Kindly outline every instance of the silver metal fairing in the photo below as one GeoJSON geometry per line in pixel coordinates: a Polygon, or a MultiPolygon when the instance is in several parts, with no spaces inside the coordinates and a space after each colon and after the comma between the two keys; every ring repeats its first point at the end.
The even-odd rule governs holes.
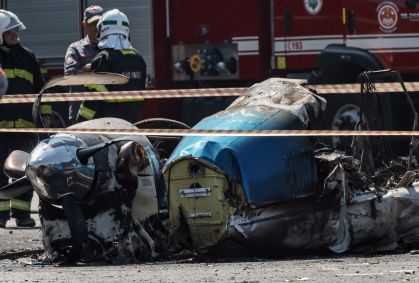
{"type": "Polygon", "coordinates": [[[82,199],[88,192],[93,184],[95,172],[95,165],[92,157],[89,159],[87,164],[81,164],[76,155],[78,149],[87,147],[87,145],[80,139],[72,135],[66,134],[60,134],[44,140],[37,145],[30,155],[26,170],[26,174],[30,180],[35,190],[39,195],[43,199],[54,202],[62,196],[66,194],[71,193],[75,195],[76,199],[82,199]]]}

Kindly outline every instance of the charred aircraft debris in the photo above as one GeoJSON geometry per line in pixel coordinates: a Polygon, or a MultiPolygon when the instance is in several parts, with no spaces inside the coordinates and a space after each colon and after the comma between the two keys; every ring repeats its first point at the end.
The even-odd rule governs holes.
{"type": "MultiPolygon", "coordinates": [[[[374,160],[376,167],[365,157],[373,154],[365,150],[357,158],[315,143],[310,137],[185,137],[175,150],[163,169],[168,189],[170,224],[170,234],[176,236],[192,249],[220,252],[247,250],[265,254],[282,254],[290,252],[303,252],[329,249],[337,253],[366,248],[370,251],[392,250],[401,246],[418,244],[418,228],[416,222],[419,207],[417,183],[412,184],[417,172],[411,171],[406,173],[409,161],[400,160],[374,160]],[[189,243],[183,240],[185,235],[189,236],[189,243]],[[368,173],[360,169],[369,168],[368,173]]],[[[303,86],[301,81],[276,79],[271,79],[252,87],[225,110],[203,120],[193,128],[198,129],[228,129],[253,130],[308,129],[310,117],[314,118],[325,108],[325,101],[303,86]]]]}
{"type": "MultiPolygon", "coordinates": [[[[41,141],[30,154],[20,151],[13,151],[6,161],[4,169],[8,176],[16,181],[3,188],[0,194],[2,198],[9,198],[33,188],[40,198],[39,212],[45,253],[44,260],[48,262],[67,262],[76,260],[89,261],[102,261],[123,263],[156,257],[158,248],[155,239],[161,238],[153,227],[158,223],[158,205],[164,210],[164,182],[161,172],[161,160],[148,138],[141,136],[127,136],[68,134],[57,134],[41,141]]],[[[43,91],[49,87],[91,83],[102,84],[126,83],[127,79],[123,76],[112,74],[84,74],[52,79],[38,96],[33,109],[34,120],[42,124],[38,111],[43,91]]],[[[103,118],[77,124],[68,128],[102,128],[137,129],[135,125],[123,120],[112,118],[103,118]]]]}
{"type": "MultiPolygon", "coordinates": [[[[353,145],[359,145],[351,154],[330,148],[316,138],[291,136],[283,137],[184,137],[173,151],[176,140],[162,151],[157,137],[148,137],[75,134],[57,134],[40,142],[31,153],[13,152],[5,164],[5,172],[16,181],[0,190],[0,197],[12,197],[32,188],[39,194],[41,225],[45,253],[44,258],[51,261],[79,260],[83,261],[132,262],[188,251],[232,255],[246,252],[270,255],[323,251],[339,253],[355,251],[390,251],[405,247],[417,247],[419,243],[419,189],[414,145],[408,157],[382,158],[382,151],[370,150],[381,144],[384,140],[354,139],[353,145]]],[[[253,86],[225,110],[203,119],[193,129],[239,130],[310,129],[310,120],[316,119],[326,107],[325,100],[304,86],[304,80],[270,79],[253,86]]],[[[75,125],[71,128],[135,128],[131,123],[113,118],[104,118],[75,125]]],[[[357,128],[373,127],[374,122],[362,123],[357,128]]]]}

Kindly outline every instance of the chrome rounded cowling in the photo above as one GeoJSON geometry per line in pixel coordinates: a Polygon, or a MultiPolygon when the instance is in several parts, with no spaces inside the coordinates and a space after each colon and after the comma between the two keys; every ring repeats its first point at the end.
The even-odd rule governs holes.
{"type": "Polygon", "coordinates": [[[26,169],[26,174],[35,190],[42,199],[51,202],[55,202],[63,196],[67,194],[73,194],[76,200],[82,199],[89,191],[93,185],[95,173],[95,165],[92,157],[88,160],[87,164],[82,164],[77,157],[77,150],[87,147],[86,143],[75,136],[68,134],[60,134],[42,141],[36,146],[30,155],[26,169]]]}

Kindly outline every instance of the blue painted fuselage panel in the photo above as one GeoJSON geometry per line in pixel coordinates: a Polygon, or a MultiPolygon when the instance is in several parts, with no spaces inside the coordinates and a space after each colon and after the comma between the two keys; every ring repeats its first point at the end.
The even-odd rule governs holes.
{"type": "MultiPolygon", "coordinates": [[[[265,203],[307,196],[315,192],[317,180],[317,173],[310,139],[306,137],[247,137],[227,136],[215,137],[185,137],[179,144],[169,159],[168,164],[183,156],[189,155],[209,161],[221,169],[233,180],[237,180],[241,183],[248,203],[257,205],[265,203]]],[[[287,130],[304,128],[302,123],[297,116],[287,110],[265,109],[254,107],[244,107],[239,109],[226,110],[204,119],[193,128],[196,129],[227,130],[267,130],[282,129],[287,130]]]]}

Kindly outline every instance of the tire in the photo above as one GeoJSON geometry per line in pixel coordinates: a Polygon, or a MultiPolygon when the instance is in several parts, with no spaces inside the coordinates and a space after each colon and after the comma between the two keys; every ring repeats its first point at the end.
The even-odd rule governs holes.
{"type": "MultiPolygon", "coordinates": [[[[323,128],[327,130],[354,130],[356,125],[359,121],[359,94],[328,94],[324,96],[327,102],[326,109],[322,114],[322,120],[323,128]]],[[[316,83],[321,84],[331,84],[356,83],[358,75],[365,70],[358,66],[351,64],[346,64],[344,65],[335,65],[325,70],[322,76],[317,79],[316,83]]],[[[334,147],[341,150],[349,151],[352,141],[352,137],[334,137],[327,141],[329,143],[334,147]]]]}
{"type": "MultiPolygon", "coordinates": [[[[357,126],[360,121],[360,109],[358,103],[354,104],[351,100],[349,100],[342,104],[338,104],[332,105],[335,107],[331,110],[330,117],[330,126],[329,126],[331,130],[355,130],[357,126]]],[[[339,149],[349,153],[352,141],[352,137],[332,137],[331,140],[333,147],[339,149]]]]}

